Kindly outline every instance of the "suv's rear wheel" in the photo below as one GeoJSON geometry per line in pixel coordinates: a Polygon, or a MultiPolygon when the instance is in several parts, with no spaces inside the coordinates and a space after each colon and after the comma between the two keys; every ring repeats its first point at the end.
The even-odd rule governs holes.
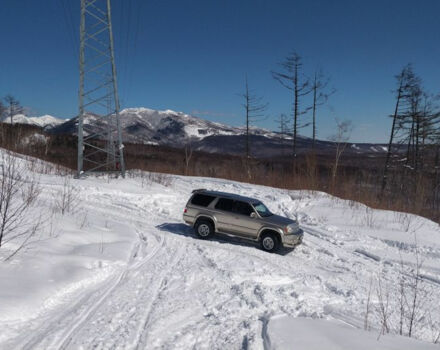
{"type": "Polygon", "coordinates": [[[211,222],[207,220],[199,220],[196,222],[195,229],[196,235],[203,239],[206,239],[210,237],[214,232],[214,228],[211,222]]]}
{"type": "Polygon", "coordinates": [[[268,252],[275,252],[279,250],[280,244],[278,236],[275,233],[269,232],[263,234],[260,240],[261,249],[268,252]]]}

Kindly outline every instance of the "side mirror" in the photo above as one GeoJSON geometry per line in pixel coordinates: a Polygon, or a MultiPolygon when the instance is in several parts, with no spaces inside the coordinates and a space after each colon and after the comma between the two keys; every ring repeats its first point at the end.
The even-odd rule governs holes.
{"type": "Polygon", "coordinates": [[[250,215],[251,218],[256,218],[257,216],[255,212],[252,212],[250,215]]]}

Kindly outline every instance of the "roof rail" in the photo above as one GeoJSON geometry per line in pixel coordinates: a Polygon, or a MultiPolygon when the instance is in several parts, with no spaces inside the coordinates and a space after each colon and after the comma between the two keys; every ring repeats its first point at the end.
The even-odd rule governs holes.
{"type": "Polygon", "coordinates": [[[192,193],[198,192],[202,192],[207,190],[202,188],[200,189],[196,189],[192,190],[192,193]]]}

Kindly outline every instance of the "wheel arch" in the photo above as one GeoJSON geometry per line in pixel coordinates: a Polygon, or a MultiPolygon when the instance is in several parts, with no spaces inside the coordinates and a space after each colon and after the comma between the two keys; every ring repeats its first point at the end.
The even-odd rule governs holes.
{"type": "Polygon", "coordinates": [[[257,238],[258,241],[260,241],[263,236],[264,235],[268,233],[274,234],[278,239],[280,244],[281,242],[282,244],[282,238],[281,234],[277,229],[269,227],[263,227],[259,232],[257,238]]]}
{"type": "Polygon", "coordinates": [[[205,214],[200,214],[195,218],[194,222],[193,227],[195,227],[198,221],[203,220],[205,220],[211,222],[213,226],[215,231],[217,231],[217,226],[215,218],[205,214]]]}

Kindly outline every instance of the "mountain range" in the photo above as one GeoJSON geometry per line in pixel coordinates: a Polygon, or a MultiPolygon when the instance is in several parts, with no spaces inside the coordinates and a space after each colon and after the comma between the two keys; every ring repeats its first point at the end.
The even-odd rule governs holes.
{"type": "MultiPolygon", "coordinates": [[[[29,117],[22,114],[18,114],[12,117],[12,124],[21,124],[32,125],[40,127],[46,129],[50,129],[67,121],[65,119],[57,118],[50,115],[45,115],[37,117],[29,117]]],[[[11,124],[11,118],[5,118],[4,123],[11,124]]]]}
{"type": "MultiPolygon", "coordinates": [[[[169,110],[160,111],[146,108],[127,108],[120,112],[121,125],[124,142],[141,144],[167,146],[177,148],[190,147],[195,150],[216,153],[239,155],[244,153],[246,138],[244,127],[236,127],[210,121],[180,112],[169,110]]],[[[250,136],[251,152],[254,157],[269,157],[287,155],[292,154],[292,135],[285,135],[262,128],[252,127],[250,136]]],[[[38,126],[53,134],[76,134],[77,117],[68,120],[56,118],[48,115],[40,117],[29,117],[22,115],[17,115],[13,117],[13,123],[29,124],[38,126]]],[[[377,155],[385,153],[388,145],[382,144],[358,143],[349,143],[345,152],[356,154],[368,154],[377,155]]],[[[84,122],[90,132],[94,132],[103,127],[101,120],[92,114],[86,114],[84,122]]],[[[336,144],[330,141],[317,140],[315,144],[316,151],[323,154],[334,153],[336,144]]],[[[313,139],[299,135],[297,139],[297,153],[300,154],[311,149],[313,139]]]]}

